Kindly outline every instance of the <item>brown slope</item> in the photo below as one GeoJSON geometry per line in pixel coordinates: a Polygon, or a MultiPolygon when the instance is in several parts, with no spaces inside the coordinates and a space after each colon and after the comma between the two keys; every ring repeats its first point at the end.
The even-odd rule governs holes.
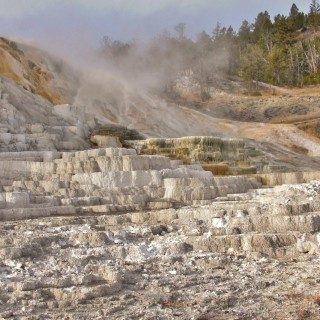
{"type": "Polygon", "coordinates": [[[67,64],[60,59],[54,57],[32,46],[18,43],[4,38],[0,38],[0,76],[6,77],[21,85],[27,90],[44,98],[54,104],[71,103],[78,87],[78,81],[76,72],[70,68],[67,64]]]}

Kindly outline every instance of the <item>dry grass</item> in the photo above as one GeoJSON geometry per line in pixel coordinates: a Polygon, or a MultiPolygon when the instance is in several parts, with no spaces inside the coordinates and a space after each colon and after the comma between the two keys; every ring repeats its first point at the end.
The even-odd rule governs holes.
{"type": "Polygon", "coordinates": [[[305,309],[301,309],[298,311],[297,318],[299,320],[301,320],[309,318],[311,316],[311,312],[309,310],[305,309]]]}
{"type": "Polygon", "coordinates": [[[302,299],[304,295],[302,293],[295,291],[290,291],[290,292],[286,294],[287,298],[292,299],[302,299]]]}
{"type": "Polygon", "coordinates": [[[168,296],[167,300],[163,301],[162,300],[161,306],[162,304],[162,308],[179,309],[185,309],[188,304],[188,302],[184,300],[179,299],[179,295],[176,293],[174,293],[169,296],[168,296]]]}
{"type": "Polygon", "coordinates": [[[170,301],[165,301],[161,303],[162,308],[177,309],[185,309],[187,305],[186,301],[177,301],[179,300],[174,301],[168,300],[170,301]]]}
{"type": "Polygon", "coordinates": [[[222,176],[227,174],[228,172],[228,166],[225,164],[202,164],[202,168],[206,171],[209,171],[213,173],[213,175],[217,176],[222,175],[222,176]]]}
{"type": "Polygon", "coordinates": [[[298,122],[310,121],[320,118],[320,113],[318,112],[313,112],[303,115],[287,115],[284,117],[275,117],[269,122],[271,123],[280,124],[284,123],[289,124],[294,124],[298,122]]]}
{"type": "Polygon", "coordinates": [[[298,96],[320,96],[320,85],[309,85],[311,86],[306,86],[302,88],[292,88],[291,91],[293,95],[298,96]]]}
{"type": "MultiPolygon", "coordinates": [[[[295,302],[296,303],[300,305],[300,307],[297,311],[297,318],[298,320],[311,319],[315,319],[313,316],[314,316],[311,311],[306,308],[306,302],[310,302],[315,304],[320,307],[320,295],[307,295],[303,293],[295,291],[291,291],[286,294],[287,299],[294,300],[295,302]]],[[[316,317],[316,320],[320,318],[316,317]]]]}
{"type": "Polygon", "coordinates": [[[305,132],[309,135],[313,136],[317,138],[320,138],[320,121],[314,121],[312,122],[298,125],[298,127],[299,129],[304,131],[305,132]]]}
{"type": "Polygon", "coordinates": [[[315,303],[315,304],[320,306],[320,295],[311,295],[306,297],[307,300],[312,302],[315,303]]]}

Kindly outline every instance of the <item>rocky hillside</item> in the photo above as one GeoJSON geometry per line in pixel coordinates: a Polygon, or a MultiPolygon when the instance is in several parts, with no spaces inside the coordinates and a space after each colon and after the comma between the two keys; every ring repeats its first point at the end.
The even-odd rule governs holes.
{"type": "MultiPolygon", "coordinates": [[[[29,320],[44,319],[106,319],[115,320],[138,319],[193,319],[198,320],[221,319],[232,320],[239,319],[319,319],[320,185],[318,181],[320,176],[319,143],[294,125],[236,121],[229,117],[219,118],[203,105],[199,107],[168,102],[114,77],[107,78],[101,72],[86,73],[79,77],[67,67],[59,71],[53,68],[54,59],[36,49],[3,40],[3,56],[0,88],[0,318],[29,320]],[[131,127],[144,134],[161,138],[146,139],[131,127]],[[73,104],[56,104],[69,99],[73,104]]],[[[219,102],[221,97],[232,101],[238,96],[239,106],[248,98],[212,86],[210,103],[219,102]]],[[[286,97],[270,97],[270,108],[280,99],[285,106],[286,97]]],[[[263,104],[269,98],[249,99],[263,104]]],[[[258,108],[252,107],[253,116],[258,115],[258,108]]]]}
{"type": "Polygon", "coordinates": [[[0,74],[3,80],[0,84],[2,115],[2,131],[13,136],[2,138],[2,150],[41,150],[41,145],[45,144],[48,139],[35,143],[28,142],[22,149],[7,146],[15,145],[17,134],[26,133],[40,136],[46,134],[57,134],[61,137],[54,143],[47,143],[58,150],[83,149],[85,144],[70,143],[70,136],[84,140],[88,143],[92,130],[98,130],[101,125],[106,124],[121,125],[138,131],[147,137],[170,138],[174,137],[202,135],[245,139],[249,145],[267,154],[268,160],[283,165],[314,170],[319,168],[318,158],[319,150],[316,122],[308,126],[308,120],[319,117],[318,98],[313,89],[311,98],[307,93],[268,87],[261,90],[262,96],[252,97],[245,95],[245,86],[241,82],[218,78],[211,81],[207,89],[209,99],[202,103],[199,94],[200,87],[189,72],[177,78],[170,95],[159,96],[106,72],[102,69],[93,67],[79,72],[75,71],[64,62],[32,46],[18,43],[2,38],[0,42],[0,49],[2,54],[0,74]],[[42,124],[43,128],[34,129],[33,124],[42,124]],[[62,106],[66,101],[72,104],[62,106]]]}
{"type": "Polygon", "coordinates": [[[21,85],[27,90],[44,98],[54,104],[58,104],[71,102],[79,84],[78,79],[79,75],[62,60],[51,55],[35,47],[15,42],[4,38],[0,38],[0,75],[10,79],[21,85]]]}
{"type": "MultiPolygon", "coordinates": [[[[79,72],[75,71],[64,62],[34,47],[1,38],[0,43],[0,51],[2,55],[0,73],[3,78],[1,86],[2,97],[1,104],[7,109],[8,102],[11,109],[15,109],[13,118],[20,118],[3,131],[13,134],[27,133],[31,124],[39,123],[49,126],[42,131],[52,134],[58,129],[49,129],[51,111],[62,118],[53,127],[61,126],[60,135],[65,135],[64,131],[69,130],[70,134],[77,135],[72,128],[82,126],[80,138],[89,141],[90,130],[98,130],[101,124],[121,125],[138,131],[146,137],[168,138],[186,136],[213,136],[245,139],[249,145],[267,154],[270,160],[290,166],[315,170],[318,166],[319,146],[319,137],[316,120],[319,116],[319,107],[320,103],[316,88],[306,91],[300,90],[282,89],[259,84],[261,96],[255,97],[246,96],[244,83],[221,78],[211,79],[207,89],[208,99],[202,103],[200,86],[190,71],[178,76],[172,88],[172,92],[161,97],[150,93],[114,74],[107,74],[102,68],[88,68],[79,72]],[[72,103],[69,107],[60,105],[62,103],[72,103]]],[[[73,145],[64,143],[61,148],[56,142],[58,150],[66,150],[73,145]]],[[[3,124],[10,122],[8,112],[3,117],[3,124]]],[[[33,143],[31,149],[40,149],[33,143]]]]}

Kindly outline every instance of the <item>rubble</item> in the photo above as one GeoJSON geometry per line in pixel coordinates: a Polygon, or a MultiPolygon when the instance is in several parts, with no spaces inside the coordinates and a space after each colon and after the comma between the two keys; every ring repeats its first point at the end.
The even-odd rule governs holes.
{"type": "Polygon", "coordinates": [[[163,156],[137,155],[135,149],[115,148],[101,148],[74,152],[54,153],[47,157],[41,152],[24,155],[38,161],[23,161],[23,152],[12,161],[9,153],[0,158],[1,183],[0,204],[0,284],[0,317],[6,319],[210,319],[217,317],[221,319],[297,319],[301,313],[307,313],[310,319],[316,319],[319,311],[318,296],[319,285],[317,269],[320,233],[320,183],[316,181],[306,184],[286,185],[264,188],[255,178],[240,176],[217,177],[197,166],[180,164],[163,156]]]}

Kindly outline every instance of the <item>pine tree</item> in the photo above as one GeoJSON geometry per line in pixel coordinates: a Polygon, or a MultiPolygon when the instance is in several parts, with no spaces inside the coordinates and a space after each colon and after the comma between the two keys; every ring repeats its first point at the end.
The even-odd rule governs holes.
{"type": "Polygon", "coordinates": [[[267,65],[267,61],[264,56],[263,50],[256,45],[248,44],[246,48],[243,51],[241,55],[241,67],[240,74],[248,83],[248,88],[251,92],[253,88],[253,82],[257,83],[256,84],[256,88],[257,90],[258,81],[263,81],[267,65]]]}
{"type": "Polygon", "coordinates": [[[310,6],[310,11],[308,17],[309,25],[315,27],[319,26],[320,22],[320,5],[318,1],[319,0],[312,0],[310,6]]]}
{"type": "Polygon", "coordinates": [[[305,17],[303,13],[299,12],[299,10],[295,3],[291,7],[288,19],[288,25],[290,30],[295,31],[299,30],[299,29],[303,28],[304,24],[305,17]]]}
{"type": "Polygon", "coordinates": [[[259,44],[261,48],[269,53],[272,51],[273,43],[273,25],[271,21],[269,13],[266,11],[264,12],[260,12],[257,17],[254,24],[254,29],[253,33],[255,42],[259,44]]]}

